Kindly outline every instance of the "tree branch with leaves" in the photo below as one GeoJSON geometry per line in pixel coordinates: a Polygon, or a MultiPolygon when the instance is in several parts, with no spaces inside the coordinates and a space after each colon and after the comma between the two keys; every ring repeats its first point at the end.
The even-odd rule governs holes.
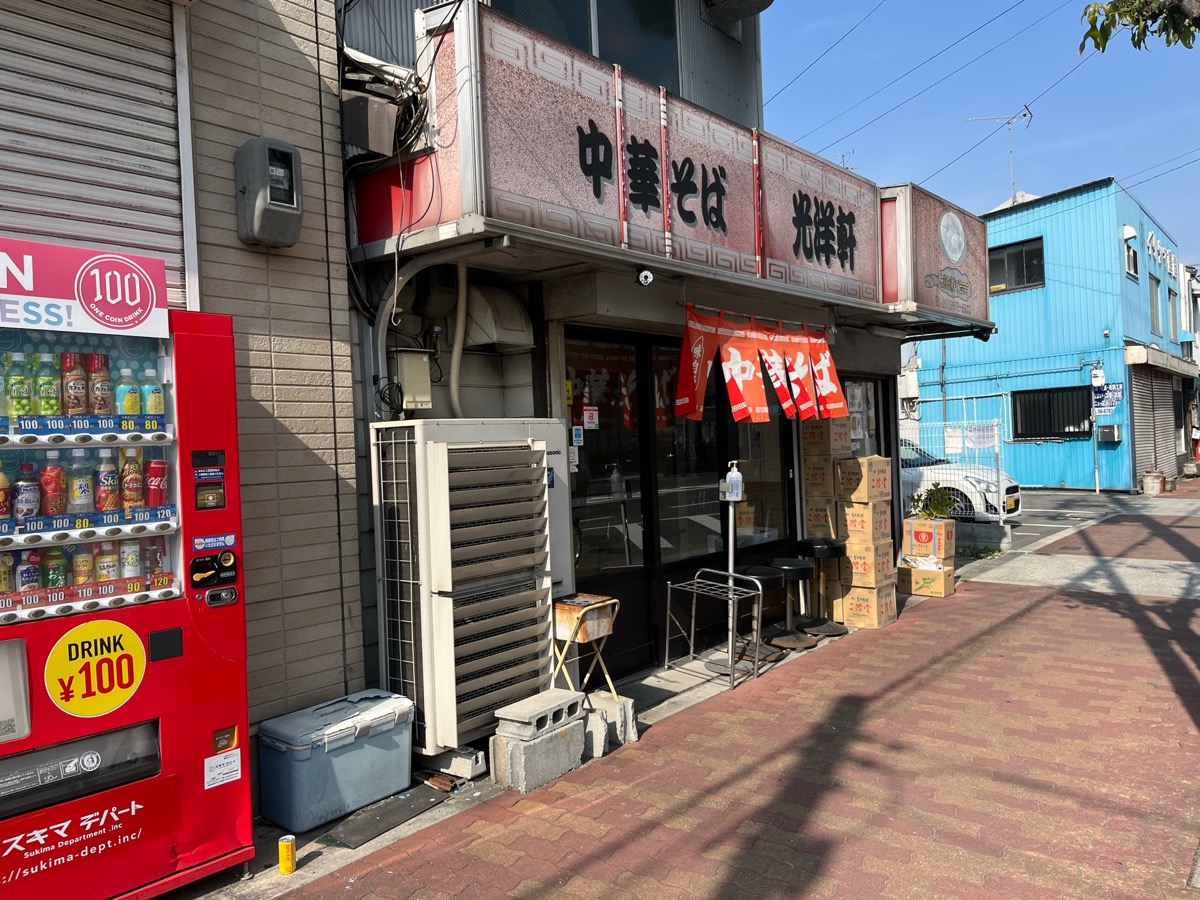
{"type": "Polygon", "coordinates": [[[1161,37],[1168,46],[1178,43],[1189,49],[1193,47],[1197,33],[1200,29],[1200,0],[1110,0],[1110,2],[1093,2],[1086,7],[1082,19],[1089,26],[1080,45],[1081,54],[1090,41],[1101,53],[1105,50],[1112,36],[1123,28],[1128,28],[1131,41],[1135,49],[1142,49],[1150,36],[1161,37]]]}

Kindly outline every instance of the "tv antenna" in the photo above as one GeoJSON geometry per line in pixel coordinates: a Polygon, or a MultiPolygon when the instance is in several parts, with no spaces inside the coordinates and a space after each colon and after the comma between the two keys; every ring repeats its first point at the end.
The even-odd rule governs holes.
{"type": "Polygon", "coordinates": [[[967,121],[995,121],[1002,122],[1007,126],[1010,164],[1010,177],[1012,189],[1012,201],[1015,206],[1018,198],[1015,180],[1015,174],[1012,129],[1015,123],[1025,119],[1025,127],[1028,128],[1032,122],[1033,114],[1028,105],[1025,105],[1022,111],[1014,115],[1008,116],[976,117],[967,119],[967,121]]]}
{"type": "Polygon", "coordinates": [[[832,155],[838,159],[838,164],[843,168],[852,171],[856,168],[848,163],[848,159],[854,155],[855,149],[852,147],[846,151],[833,153],[832,155]]]}

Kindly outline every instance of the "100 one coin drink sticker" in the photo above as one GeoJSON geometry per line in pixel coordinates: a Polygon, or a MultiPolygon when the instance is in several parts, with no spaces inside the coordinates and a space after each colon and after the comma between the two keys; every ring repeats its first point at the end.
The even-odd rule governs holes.
{"type": "Polygon", "coordinates": [[[145,673],[147,659],[144,645],[136,632],[122,623],[109,620],[96,620],[79,625],[62,636],[48,655],[45,668],[45,685],[51,699],[63,712],[80,717],[97,717],[113,712],[129,700],[138,689],[145,673]]]}

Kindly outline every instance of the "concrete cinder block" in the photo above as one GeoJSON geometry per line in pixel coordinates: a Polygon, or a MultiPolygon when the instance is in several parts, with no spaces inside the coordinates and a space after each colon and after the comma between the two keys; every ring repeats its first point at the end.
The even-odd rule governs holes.
{"type": "Polygon", "coordinates": [[[497,735],[520,740],[532,740],[566,724],[581,718],[584,713],[584,695],[578,692],[552,688],[533,696],[498,709],[495,714],[498,720],[497,735]]]}
{"type": "Polygon", "coordinates": [[[585,741],[583,756],[584,762],[601,757],[608,752],[609,744],[609,725],[606,711],[602,710],[588,711],[584,717],[585,741]]]}
{"type": "Polygon", "coordinates": [[[579,767],[582,761],[585,741],[585,727],[582,721],[576,720],[531,740],[521,740],[499,735],[493,736],[490,741],[493,781],[505,788],[513,788],[526,793],[546,784],[579,767]]]}
{"type": "Polygon", "coordinates": [[[597,691],[587,695],[588,705],[591,711],[604,712],[608,722],[609,746],[614,747],[639,740],[634,704],[631,698],[621,697],[616,701],[608,691],[597,691]]]}

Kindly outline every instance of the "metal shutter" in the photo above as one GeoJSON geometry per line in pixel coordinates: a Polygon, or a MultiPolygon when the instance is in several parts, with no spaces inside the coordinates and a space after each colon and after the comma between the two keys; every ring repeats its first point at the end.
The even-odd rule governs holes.
{"type": "Polygon", "coordinates": [[[46,0],[0,0],[0,193],[0,234],[13,238],[85,245],[166,259],[169,302],[184,306],[183,228],[171,4],[162,0],[46,0]]]}
{"type": "Polygon", "coordinates": [[[1146,366],[1133,366],[1131,372],[1133,405],[1132,410],[1132,422],[1134,441],[1134,484],[1140,486],[1142,473],[1155,469],[1154,397],[1152,368],[1146,366]]]}
{"type": "Polygon", "coordinates": [[[1172,375],[1157,370],[1154,374],[1154,420],[1155,454],[1157,467],[1168,477],[1175,477],[1179,474],[1178,461],[1178,435],[1175,425],[1175,395],[1172,375]]]}

